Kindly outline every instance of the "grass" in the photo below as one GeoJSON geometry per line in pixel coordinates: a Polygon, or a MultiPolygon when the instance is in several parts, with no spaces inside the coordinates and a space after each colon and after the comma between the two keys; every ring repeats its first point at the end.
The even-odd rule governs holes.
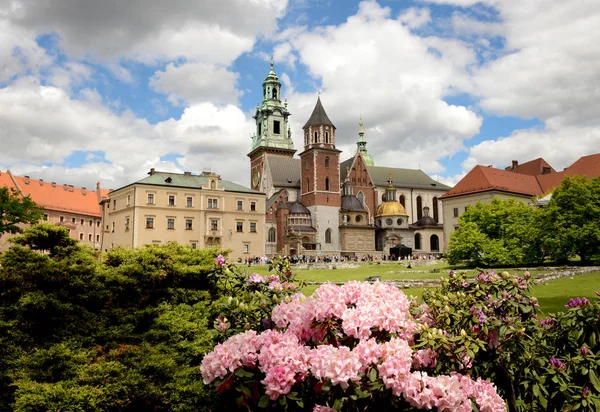
{"type": "MultiPolygon", "coordinates": [[[[451,267],[445,262],[440,262],[430,266],[417,266],[410,269],[405,266],[406,262],[382,263],[360,262],[360,268],[316,269],[293,269],[300,280],[308,282],[330,282],[342,283],[351,280],[364,281],[366,277],[380,276],[382,280],[421,279],[438,279],[442,276],[446,276],[451,267]],[[439,273],[431,273],[431,269],[439,269],[439,273]]],[[[600,267],[598,272],[550,281],[542,284],[535,285],[531,291],[532,295],[538,298],[542,312],[547,313],[553,313],[565,310],[564,306],[570,298],[579,296],[592,299],[596,297],[595,292],[600,290],[600,278],[600,267]]],[[[263,275],[269,274],[267,266],[253,266],[245,269],[250,273],[256,272],[263,275]]],[[[425,288],[409,288],[403,290],[407,296],[415,295],[420,299],[425,288]]],[[[312,283],[301,290],[306,296],[310,295],[320,286],[312,283]]],[[[523,273],[514,269],[493,269],[497,272],[508,271],[512,273],[523,273]]],[[[530,274],[535,275],[546,272],[541,270],[531,270],[530,274]]],[[[475,276],[477,272],[473,270],[466,270],[469,276],[475,276]]]]}

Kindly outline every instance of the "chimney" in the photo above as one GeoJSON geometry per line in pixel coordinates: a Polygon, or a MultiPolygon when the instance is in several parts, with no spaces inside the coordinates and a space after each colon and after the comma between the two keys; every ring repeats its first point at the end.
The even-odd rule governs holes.
{"type": "Polygon", "coordinates": [[[188,171],[187,171],[183,173],[185,174],[183,175],[190,176],[191,176],[192,173],[188,171]]]}
{"type": "Polygon", "coordinates": [[[39,179],[39,183],[41,187],[42,185],[43,187],[44,183],[43,179],[39,179]]]}
{"type": "Polygon", "coordinates": [[[55,188],[56,186],[56,182],[51,182],[52,187],[55,188]]]}
{"type": "Polygon", "coordinates": [[[69,192],[73,192],[74,191],[74,187],[73,185],[69,185],[69,189],[68,190],[69,192]]]}
{"type": "Polygon", "coordinates": [[[155,174],[155,168],[151,168],[149,173],[147,174],[151,175],[155,174]]]}
{"type": "Polygon", "coordinates": [[[66,192],[68,188],[68,185],[67,184],[63,184],[63,188],[66,192]]]}
{"type": "Polygon", "coordinates": [[[518,160],[512,160],[512,170],[515,170],[518,166],[518,160]]]}
{"type": "Polygon", "coordinates": [[[28,176],[24,176],[24,183],[27,185],[31,184],[30,183],[30,179],[29,181],[30,177],[28,176]]]}
{"type": "Polygon", "coordinates": [[[86,195],[87,191],[85,187],[82,187],[82,191],[81,189],[83,195],[86,195]]]}
{"type": "Polygon", "coordinates": [[[551,168],[547,166],[544,166],[542,170],[542,174],[550,174],[551,172],[551,168]]]}

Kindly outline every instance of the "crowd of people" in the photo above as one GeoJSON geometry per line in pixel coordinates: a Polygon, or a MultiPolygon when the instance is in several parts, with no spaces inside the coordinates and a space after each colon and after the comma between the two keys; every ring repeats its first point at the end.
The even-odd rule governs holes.
{"type": "MultiPolygon", "coordinates": [[[[346,255],[347,256],[329,255],[319,256],[299,255],[287,256],[291,264],[322,263],[356,262],[391,261],[414,260],[435,260],[441,258],[441,255],[412,253],[412,255],[402,256],[397,256],[394,254],[387,255],[383,254],[381,255],[363,255],[360,257],[356,255],[352,256],[346,255]]],[[[248,257],[245,262],[248,266],[257,265],[266,265],[271,261],[264,255],[263,257],[248,257]]]]}

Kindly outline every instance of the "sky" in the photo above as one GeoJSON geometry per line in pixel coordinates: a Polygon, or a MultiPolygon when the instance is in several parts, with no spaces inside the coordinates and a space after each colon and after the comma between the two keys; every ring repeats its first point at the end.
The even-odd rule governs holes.
{"type": "Polygon", "coordinates": [[[151,167],[161,171],[200,173],[209,169],[225,179],[250,186],[248,153],[255,128],[253,117],[272,56],[276,72],[283,83],[282,96],[288,100],[292,135],[298,153],[302,152],[302,127],[312,112],[318,95],[337,130],[336,143],[344,160],[355,154],[359,120],[362,116],[368,148],[378,166],[421,169],[438,181],[453,185],[477,164],[501,167],[542,157],[560,171],[580,157],[600,152],[600,0],[326,0],[127,0],[0,0],[0,169],[35,178],[93,188],[99,180],[103,188],[117,188],[144,178],[151,167]]]}

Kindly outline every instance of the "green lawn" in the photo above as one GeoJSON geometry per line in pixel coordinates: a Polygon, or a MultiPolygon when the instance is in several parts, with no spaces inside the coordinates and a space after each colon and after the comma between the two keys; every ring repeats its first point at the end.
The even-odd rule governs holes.
{"type": "MultiPolygon", "coordinates": [[[[442,276],[446,276],[451,268],[444,261],[431,266],[417,266],[409,269],[405,266],[405,262],[395,263],[381,262],[380,264],[374,263],[361,263],[361,268],[315,269],[293,269],[300,280],[311,282],[325,282],[329,281],[339,283],[354,280],[364,281],[366,277],[380,276],[382,280],[425,279],[438,279],[442,276]],[[431,273],[431,269],[439,269],[439,273],[431,273]]],[[[564,306],[570,298],[578,296],[592,298],[596,297],[595,291],[600,291],[600,268],[598,272],[556,280],[534,286],[531,294],[539,299],[541,310],[545,313],[551,313],[565,310],[564,306]]],[[[256,272],[265,275],[269,274],[267,266],[253,266],[245,269],[250,273],[256,272]]],[[[413,295],[421,298],[424,288],[410,288],[403,290],[407,296],[413,295]]],[[[306,295],[311,295],[320,285],[311,284],[301,290],[306,295]]],[[[496,272],[508,271],[512,273],[522,273],[514,269],[495,269],[496,272]]],[[[531,269],[530,273],[534,276],[545,271],[531,269]]],[[[475,276],[477,271],[467,270],[470,275],[475,276]]]]}

